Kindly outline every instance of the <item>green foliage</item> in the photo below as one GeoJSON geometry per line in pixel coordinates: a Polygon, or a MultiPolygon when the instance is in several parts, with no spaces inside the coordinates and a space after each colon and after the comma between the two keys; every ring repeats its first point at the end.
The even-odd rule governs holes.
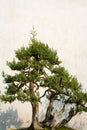
{"type": "Polygon", "coordinates": [[[3,95],[0,97],[3,102],[4,100],[5,104],[7,102],[11,103],[17,98],[15,96],[4,94],[6,95],[3,95]]]}
{"type": "Polygon", "coordinates": [[[38,61],[39,60],[47,60],[49,63],[54,64],[59,64],[60,62],[57,56],[57,52],[52,49],[50,49],[48,45],[36,40],[37,39],[33,39],[33,44],[31,44],[28,51],[30,51],[31,56],[36,57],[34,58],[38,61]]]}
{"type": "Polygon", "coordinates": [[[15,52],[16,59],[13,59],[12,63],[7,61],[8,68],[9,67],[13,72],[14,70],[14,74],[12,75],[6,74],[3,72],[2,76],[3,74],[4,81],[7,85],[5,94],[1,97],[3,97],[2,100],[8,101],[12,102],[12,98],[14,102],[14,100],[17,99],[21,101],[25,101],[36,102],[40,101],[40,99],[38,95],[37,94],[37,90],[38,90],[41,83],[47,75],[46,68],[51,72],[51,67],[52,69],[53,65],[59,65],[60,63],[58,56],[56,51],[50,48],[49,47],[48,45],[41,42],[36,39],[35,40],[35,35],[32,35],[31,40],[28,46],[26,47],[22,47],[16,51],[15,52]],[[32,95],[31,92],[31,87],[28,85],[32,82],[34,84],[34,88],[32,88],[32,95]]]}
{"type": "Polygon", "coordinates": [[[13,70],[24,70],[27,66],[28,68],[28,62],[25,60],[19,61],[21,62],[16,62],[14,58],[12,62],[7,62],[7,65],[13,70]]]}
{"type": "Polygon", "coordinates": [[[30,59],[30,51],[29,53],[28,48],[22,47],[21,48],[16,51],[15,50],[16,58],[21,61],[22,60],[28,60],[29,57],[30,59]]]}

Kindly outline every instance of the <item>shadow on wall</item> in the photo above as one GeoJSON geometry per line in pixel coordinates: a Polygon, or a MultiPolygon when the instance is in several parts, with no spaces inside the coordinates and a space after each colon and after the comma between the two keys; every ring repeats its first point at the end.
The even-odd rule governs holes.
{"type": "Polygon", "coordinates": [[[11,127],[13,126],[14,127],[15,126],[17,128],[21,127],[22,123],[22,122],[18,117],[18,115],[17,110],[12,110],[14,109],[10,108],[5,111],[0,111],[0,130],[6,130],[11,127]]]}

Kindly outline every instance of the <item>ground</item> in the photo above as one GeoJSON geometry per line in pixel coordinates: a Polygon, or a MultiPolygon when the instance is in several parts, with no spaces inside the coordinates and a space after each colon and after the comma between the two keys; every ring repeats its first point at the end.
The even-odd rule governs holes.
{"type": "MultiPolygon", "coordinates": [[[[75,130],[75,129],[64,127],[60,128],[56,129],[58,130],[75,130]]],[[[19,129],[9,129],[12,130],[31,130],[33,129],[26,128],[23,128],[19,129]]],[[[46,128],[45,128],[44,130],[50,130],[46,128]]]]}

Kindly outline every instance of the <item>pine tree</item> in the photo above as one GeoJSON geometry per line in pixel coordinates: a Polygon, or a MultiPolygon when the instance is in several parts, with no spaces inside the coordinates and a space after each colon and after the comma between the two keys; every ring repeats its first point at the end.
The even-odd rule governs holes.
{"type": "Polygon", "coordinates": [[[87,111],[87,105],[86,107],[87,99],[87,93],[83,92],[82,87],[82,86],[74,76],[70,75],[68,71],[61,65],[61,61],[59,59],[57,55],[57,51],[56,51],[51,48],[46,44],[36,39],[36,33],[33,29],[32,34],[30,41],[27,47],[22,47],[16,51],[15,52],[15,60],[14,58],[12,62],[7,62],[8,67],[14,72],[12,75],[3,73],[3,76],[5,84],[7,84],[4,94],[0,94],[0,96],[1,100],[6,102],[10,102],[10,103],[17,99],[18,100],[22,102],[30,102],[32,106],[32,122],[31,127],[33,127],[33,129],[43,129],[44,127],[48,127],[52,130],[56,129],[56,127],[60,127],[63,126],[71,120],[71,118],[79,112],[79,113],[83,111],[87,111]],[[39,103],[44,96],[49,100],[49,104],[47,108],[45,118],[43,122],[39,122],[38,116],[39,112],[39,103]],[[59,123],[56,123],[57,117],[63,113],[67,104],[72,106],[70,109],[68,116],[59,123]],[[52,114],[53,109],[55,100],[59,101],[57,102],[62,102],[63,107],[59,111],[57,110],[52,114]],[[44,94],[40,97],[40,90],[39,92],[40,87],[45,88],[45,90],[44,94]]]}

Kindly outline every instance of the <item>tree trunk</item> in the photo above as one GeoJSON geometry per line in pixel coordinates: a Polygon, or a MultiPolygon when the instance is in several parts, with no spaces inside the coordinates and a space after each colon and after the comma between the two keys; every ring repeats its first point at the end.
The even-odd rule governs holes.
{"type": "Polygon", "coordinates": [[[50,100],[49,105],[47,109],[44,121],[42,122],[44,126],[50,127],[50,122],[52,121],[53,117],[53,115],[51,113],[53,109],[53,107],[54,97],[51,97],[50,100]]]}
{"type": "MultiPolygon", "coordinates": [[[[76,113],[74,113],[74,108],[71,108],[69,112],[69,113],[68,117],[64,119],[60,122],[56,124],[56,121],[52,122],[52,123],[51,126],[52,124],[52,129],[50,130],[56,130],[56,129],[66,125],[76,113]]],[[[60,112],[61,113],[65,107],[64,105],[60,112]]]]}
{"type": "Polygon", "coordinates": [[[50,123],[50,128],[51,130],[55,130],[57,125],[58,116],[62,114],[63,113],[65,108],[65,104],[64,104],[60,111],[56,111],[53,116],[53,118],[50,123]]]}
{"type": "MultiPolygon", "coordinates": [[[[39,115],[39,103],[37,102],[31,102],[32,108],[32,123],[30,127],[35,130],[42,130],[44,128],[41,127],[38,119],[39,115]]],[[[32,81],[30,84],[30,89],[29,87],[31,95],[31,99],[32,99],[32,95],[35,94],[34,91],[34,83],[32,81]]]]}
{"type": "Polygon", "coordinates": [[[35,130],[43,130],[43,129],[40,124],[38,119],[39,115],[39,104],[32,104],[32,128],[35,130]]]}

